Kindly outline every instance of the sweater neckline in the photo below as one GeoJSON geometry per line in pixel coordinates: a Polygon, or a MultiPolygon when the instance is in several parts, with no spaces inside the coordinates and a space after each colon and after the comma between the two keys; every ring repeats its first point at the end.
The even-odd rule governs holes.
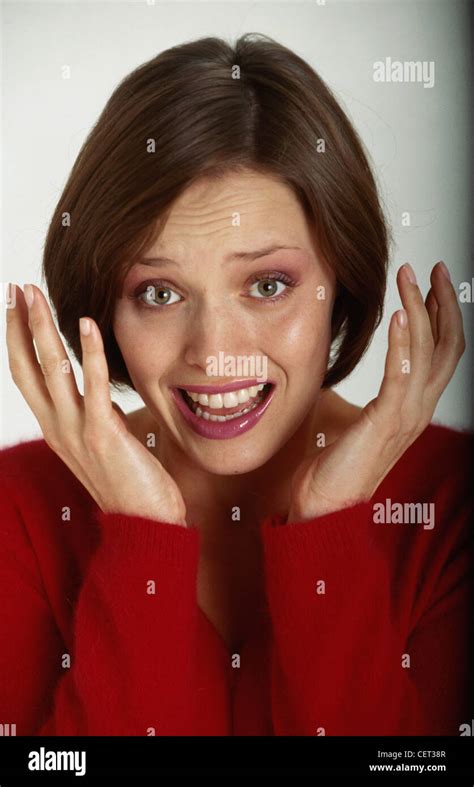
{"type": "Polygon", "coordinates": [[[234,651],[230,649],[221,634],[198,603],[198,615],[199,615],[217,643],[227,659],[229,668],[231,668],[231,660],[234,655],[240,655],[255,643],[263,629],[266,628],[265,624],[268,620],[263,621],[261,616],[256,614],[245,639],[234,651]]]}

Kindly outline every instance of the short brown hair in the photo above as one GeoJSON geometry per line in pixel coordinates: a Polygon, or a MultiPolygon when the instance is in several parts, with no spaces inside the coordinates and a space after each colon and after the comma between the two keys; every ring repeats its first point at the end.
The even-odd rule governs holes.
{"type": "Polygon", "coordinates": [[[365,352],[382,315],[390,237],[375,182],[361,140],[329,88],[302,58],[267,36],[252,33],[241,36],[233,45],[212,36],[172,47],[135,69],[115,89],[80,151],[51,220],[44,247],[43,273],[60,329],[78,360],[83,363],[77,321],[84,314],[93,317],[101,328],[112,384],[134,388],[112,330],[114,307],[128,270],[149,247],[176,198],[191,184],[203,176],[218,177],[230,171],[248,169],[278,177],[293,189],[314,229],[319,252],[335,272],[338,290],[332,318],[332,354],[323,386],[332,386],[349,374],[365,352]]]}

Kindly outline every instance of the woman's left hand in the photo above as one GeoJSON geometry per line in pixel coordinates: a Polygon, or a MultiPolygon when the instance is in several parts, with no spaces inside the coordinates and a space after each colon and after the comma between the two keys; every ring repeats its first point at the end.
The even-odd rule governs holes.
{"type": "Polygon", "coordinates": [[[384,375],[378,396],[365,406],[356,421],[332,443],[315,456],[305,459],[293,478],[288,522],[312,519],[369,500],[383,479],[406,450],[430,423],[439,398],[452,376],[465,347],[462,319],[457,297],[444,263],[438,262],[431,271],[431,287],[424,302],[411,267],[407,263],[398,270],[397,283],[404,308],[393,315],[389,327],[389,345],[386,358],[384,375]]]}

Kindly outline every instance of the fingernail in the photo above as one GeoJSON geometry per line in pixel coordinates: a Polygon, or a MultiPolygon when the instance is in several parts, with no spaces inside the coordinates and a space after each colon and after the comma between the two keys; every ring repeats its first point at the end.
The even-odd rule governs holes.
{"type": "Polygon", "coordinates": [[[91,328],[91,324],[89,319],[85,318],[80,318],[79,322],[80,332],[82,335],[87,336],[90,334],[91,328]]]}
{"type": "Polygon", "coordinates": [[[407,314],[406,312],[403,308],[402,310],[398,310],[396,313],[397,322],[399,327],[403,329],[407,327],[407,314]]]}
{"type": "Polygon", "coordinates": [[[34,300],[34,292],[33,287],[29,284],[25,284],[23,289],[24,293],[25,300],[27,304],[28,308],[30,309],[33,304],[34,300]]]}
{"type": "Polygon", "coordinates": [[[440,269],[448,280],[449,281],[451,281],[451,278],[450,273],[447,267],[444,262],[445,261],[440,261],[439,264],[440,269]]]}
{"type": "Polygon", "coordinates": [[[16,285],[12,283],[8,283],[7,290],[6,308],[11,309],[15,308],[16,304],[16,285]]]}
{"type": "Polygon", "coordinates": [[[407,277],[412,284],[417,285],[417,281],[416,276],[413,269],[409,263],[405,263],[403,267],[407,277]]]}

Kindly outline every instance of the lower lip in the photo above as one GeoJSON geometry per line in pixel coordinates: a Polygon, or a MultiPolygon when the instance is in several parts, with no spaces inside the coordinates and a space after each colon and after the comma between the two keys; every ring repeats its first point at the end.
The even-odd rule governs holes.
{"type": "Polygon", "coordinates": [[[275,388],[274,384],[266,397],[256,408],[242,416],[225,422],[219,422],[207,421],[193,413],[186,404],[178,390],[172,389],[173,396],[178,408],[186,421],[195,432],[201,436],[211,439],[228,439],[236,437],[252,429],[260,420],[272,401],[275,388]]]}

